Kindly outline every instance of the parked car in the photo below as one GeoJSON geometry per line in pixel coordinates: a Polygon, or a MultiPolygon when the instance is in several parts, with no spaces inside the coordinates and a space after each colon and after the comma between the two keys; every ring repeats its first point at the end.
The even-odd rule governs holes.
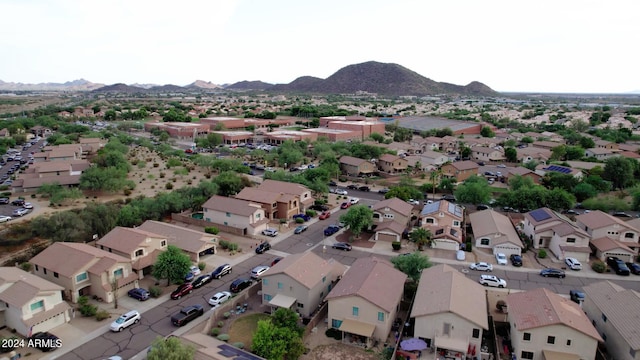
{"type": "Polygon", "coordinates": [[[312,218],[308,215],[304,214],[297,214],[293,216],[293,219],[296,220],[298,218],[302,218],[305,222],[310,220],[312,218]]]}
{"type": "Polygon", "coordinates": [[[361,186],[357,189],[364,192],[368,192],[370,191],[370,187],[368,186],[361,186]]]}
{"type": "Polygon", "coordinates": [[[138,300],[140,301],[144,301],[148,299],[149,299],[150,295],[149,291],[143,288],[135,288],[128,291],[128,296],[138,300]]]}
{"type": "Polygon", "coordinates": [[[35,345],[33,347],[38,349],[44,352],[47,352],[58,348],[62,346],[62,341],[56,336],[48,332],[36,332],[29,338],[30,342],[35,345]]]}
{"type": "Polygon", "coordinates": [[[271,268],[268,266],[260,265],[262,266],[257,266],[252,269],[251,272],[251,278],[256,279],[257,279],[265,272],[271,268]]]}
{"type": "Polygon", "coordinates": [[[481,210],[486,210],[490,208],[488,205],[480,204],[481,205],[477,205],[476,210],[480,211],[481,210]]]}
{"type": "Polygon", "coordinates": [[[548,277],[565,278],[566,275],[564,271],[560,269],[552,268],[545,268],[547,269],[543,269],[540,271],[540,275],[544,277],[548,277]]]}
{"type": "Polygon", "coordinates": [[[196,304],[183,308],[180,312],[176,314],[171,317],[171,321],[174,325],[179,326],[183,326],[198,317],[203,316],[204,312],[202,305],[196,304]]]}
{"type": "Polygon", "coordinates": [[[10,199],[6,197],[2,197],[4,198],[0,198],[0,204],[8,204],[10,203],[10,199]]]}
{"type": "Polygon", "coordinates": [[[23,205],[23,208],[26,209],[33,209],[33,204],[29,202],[25,202],[23,205]]]}
{"type": "Polygon", "coordinates": [[[230,299],[233,295],[229,292],[227,291],[223,291],[217,293],[210,298],[208,302],[211,306],[217,306],[225,302],[230,299]]]}
{"type": "Polygon", "coordinates": [[[351,198],[349,201],[351,205],[354,205],[359,203],[360,199],[358,198],[351,198]]]}
{"type": "Polygon", "coordinates": [[[338,242],[339,243],[334,243],[332,246],[332,248],[341,250],[346,251],[350,251],[352,250],[352,246],[351,245],[346,243],[338,242]]]}
{"type": "Polygon", "coordinates": [[[414,205],[420,205],[420,202],[418,200],[412,199],[407,200],[408,203],[414,205]]]}
{"type": "Polygon", "coordinates": [[[636,275],[640,275],[640,265],[636,263],[626,262],[627,267],[629,268],[630,272],[636,275]]]}
{"type": "Polygon", "coordinates": [[[250,279],[242,278],[238,278],[231,283],[230,287],[230,291],[233,293],[237,293],[247,288],[252,284],[252,280],[250,279]]]}
{"type": "Polygon", "coordinates": [[[9,221],[13,219],[11,216],[0,215],[0,223],[9,221]]]}
{"type": "Polygon", "coordinates": [[[378,193],[383,194],[385,194],[389,192],[391,190],[388,188],[385,188],[378,190],[378,193]]]}
{"type": "Polygon", "coordinates": [[[114,332],[120,332],[126,328],[130,326],[139,322],[141,318],[140,312],[133,310],[122,315],[113,322],[110,326],[110,330],[114,332]]]}
{"type": "Polygon", "coordinates": [[[510,256],[510,260],[513,266],[519,267],[523,265],[523,261],[521,256],[516,254],[511,254],[510,256]]]}
{"type": "Polygon", "coordinates": [[[270,266],[272,267],[283,259],[282,257],[277,257],[271,262],[270,266]]]}
{"type": "Polygon", "coordinates": [[[16,199],[11,202],[11,205],[18,206],[23,206],[25,202],[25,200],[23,199],[16,199]]]}
{"type": "Polygon", "coordinates": [[[335,189],[335,194],[340,195],[348,195],[348,192],[346,190],[342,189],[335,189]]]}
{"type": "Polygon", "coordinates": [[[201,274],[201,271],[198,266],[194,265],[193,264],[190,268],[190,272],[194,274],[196,276],[201,274]]]}
{"type": "Polygon", "coordinates": [[[20,209],[15,209],[12,214],[14,215],[12,216],[18,216],[20,217],[26,215],[29,211],[28,209],[22,208],[18,208],[20,209]]]}
{"type": "Polygon", "coordinates": [[[503,253],[496,253],[495,256],[496,260],[499,266],[500,265],[507,265],[507,258],[505,254],[503,253]]]}
{"type": "Polygon", "coordinates": [[[319,219],[322,220],[328,219],[331,215],[332,214],[328,211],[325,211],[320,214],[319,219]]]}
{"type": "Polygon", "coordinates": [[[351,184],[347,186],[347,189],[354,190],[358,190],[358,186],[359,185],[351,184]]]}
{"type": "Polygon", "coordinates": [[[261,254],[265,252],[266,251],[270,250],[271,247],[269,243],[267,242],[263,242],[257,246],[255,250],[255,251],[257,254],[261,254]]]}
{"type": "Polygon", "coordinates": [[[340,207],[342,208],[340,209],[346,209],[350,207],[351,205],[351,203],[349,202],[343,202],[340,207]]]}
{"type": "Polygon", "coordinates": [[[330,236],[336,233],[340,230],[340,227],[336,225],[329,225],[324,231],[324,235],[326,236],[330,236]]]}
{"type": "Polygon", "coordinates": [[[328,184],[328,186],[337,186],[337,183],[334,181],[329,181],[328,184]]]}
{"type": "Polygon", "coordinates": [[[214,279],[218,279],[225,275],[232,273],[232,268],[230,264],[223,264],[216,268],[211,274],[211,275],[214,279]]]}
{"type": "Polygon", "coordinates": [[[277,229],[272,228],[268,228],[262,231],[263,236],[264,235],[267,236],[274,237],[278,235],[278,233],[277,229]]]}
{"type": "Polygon", "coordinates": [[[298,225],[294,230],[294,234],[300,234],[304,232],[308,229],[308,226],[306,225],[298,225]]]}
{"type": "Polygon", "coordinates": [[[493,265],[485,262],[476,262],[478,263],[473,263],[469,265],[470,269],[480,271],[485,271],[489,272],[493,270],[493,265]]]}
{"type": "Polygon", "coordinates": [[[479,281],[480,284],[484,286],[488,286],[501,288],[505,288],[507,285],[506,281],[493,275],[481,275],[479,281]]]}
{"type": "Polygon", "coordinates": [[[321,211],[328,211],[330,209],[329,206],[325,205],[315,204],[310,207],[311,210],[321,211]]]}
{"type": "Polygon", "coordinates": [[[582,269],[582,265],[577,259],[570,257],[566,257],[565,260],[566,265],[572,270],[580,270],[582,269]]]}
{"type": "Polygon", "coordinates": [[[632,217],[632,216],[624,212],[615,212],[611,215],[615,217],[628,218],[632,217]]]}
{"type": "Polygon", "coordinates": [[[577,290],[570,290],[570,299],[575,302],[579,304],[580,304],[585,300],[585,296],[584,292],[577,290]]]}
{"type": "Polygon", "coordinates": [[[193,285],[190,283],[186,283],[181,285],[177,288],[171,293],[171,299],[179,299],[186,295],[191,293],[193,290],[193,285]]]}
{"type": "Polygon", "coordinates": [[[186,282],[190,282],[194,280],[195,279],[195,275],[190,271],[185,275],[184,280],[186,282]]]}
{"type": "Polygon", "coordinates": [[[212,281],[213,277],[212,279],[211,274],[207,274],[209,273],[202,275],[195,279],[192,284],[194,288],[199,288],[207,284],[212,281]]]}
{"type": "Polygon", "coordinates": [[[446,194],[442,196],[441,199],[444,200],[451,202],[455,202],[456,200],[455,196],[450,194],[446,194]]]}
{"type": "Polygon", "coordinates": [[[622,260],[617,257],[607,257],[607,263],[610,268],[617,274],[619,275],[626,276],[630,275],[630,270],[622,260]]]}

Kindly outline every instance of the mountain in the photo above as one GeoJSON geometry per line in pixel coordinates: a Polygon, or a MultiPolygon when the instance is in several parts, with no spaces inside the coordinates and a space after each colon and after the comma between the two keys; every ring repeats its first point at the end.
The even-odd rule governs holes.
{"type": "Polygon", "coordinates": [[[140,87],[130,86],[123,83],[118,83],[112,85],[104,86],[98,89],[93,90],[93,92],[97,92],[102,93],[106,92],[119,93],[137,93],[144,92],[148,90],[140,87]]]}
{"type": "Polygon", "coordinates": [[[63,83],[49,83],[29,84],[9,82],[0,81],[0,91],[91,91],[103,87],[105,84],[93,83],[84,79],[75,80],[63,83]]]}
{"type": "Polygon", "coordinates": [[[158,92],[184,92],[186,88],[179,86],[170,84],[166,84],[166,85],[159,86],[155,86],[148,89],[149,91],[158,92]]]}
{"type": "Polygon", "coordinates": [[[196,80],[196,81],[186,86],[185,87],[185,88],[192,89],[211,89],[209,90],[217,89],[221,89],[222,87],[211,82],[207,82],[202,80],[196,80]]]}
{"type": "Polygon", "coordinates": [[[271,89],[275,85],[259,81],[241,81],[224,87],[225,89],[245,91],[252,90],[267,90],[271,89]]]}

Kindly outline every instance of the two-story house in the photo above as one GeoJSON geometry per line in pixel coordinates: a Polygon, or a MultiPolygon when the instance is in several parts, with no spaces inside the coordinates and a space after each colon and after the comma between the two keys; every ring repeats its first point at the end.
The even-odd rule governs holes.
{"type": "Polygon", "coordinates": [[[502,149],[480,146],[471,147],[471,157],[476,160],[485,161],[504,161],[505,159],[504,151],[502,149]]]}
{"type": "Polygon", "coordinates": [[[62,298],[63,287],[15,267],[0,267],[0,314],[0,327],[7,327],[26,337],[31,333],[42,331],[48,331],[71,320],[71,308],[62,298]]]}
{"type": "Polygon", "coordinates": [[[439,152],[428,150],[418,156],[420,160],[423,165],[431,165],[437,167],[441,166],[449,161],[449,155],[439,152]]]}
{"type": "Polygon", "coordinates": [[[358,158],[350,156],[342,156],[339,161],[340,163],[340,168],[343,174],[350,176],[369,175],[374,174],[377,170],[375,164],[371,161],[358,158]]]}
{"type": "MultiPolygon", "coordinates": [[[[303,213],[313,204],[315,200],[312,196],[311,190],[305,186],[297,183],[267,179],[260,183],[258,189],[265,191],[287,195],[293,197],[294,204],[291,206],[299,213],[303,213]]],[[[284,196],[282,201],[285,201],[284,196]]],[[[294,212],[291,216],[295,215],[294,212]]]]}
{"type": "Polygon", "coordinates": [[[532,244],[535,249],[548,248],[556,258],[562,260],[569,256],[585,262],[589,260],[590,249],[589,244],[591,238],[589,234],[577,226],[574,222],[562,215],[548,208],[540,208],[529,212],[524,215],[523,226],[522,232],[531,240],[532,244]]]}
{"type": "Polygon", "coordinates": [[[494,254],[498,253],[502,253],[508,256],[512,254],[521,255],[523,245],[521,240],[510,219],[506,216],[490,209],[476,212],[469,214],[469,220],[472,227],[475,247],[492,249],[494,254]]]}
{"type": "Polygon", "coordinates": [[[430,349],[435,349],[435,353],[448,352],[461,353],[471,356],[472,352],[480,353],[482,344],[483,334],[489,329],[487,311],[487,298],[484,287],[465,276],[456,269],[448,265],[442,264],[423,270],[421,276],[410,317],[415,319],[414,337],[424,339],[430,349]]]}
{"type": "Polygon", "coordinates": [[[466,180],[470,176],[478,174],[479,165],[475,162],[467,160],[444,164],[441,168],[442,176],[453,178],[458,182],[462,182],[466,180]]]}
{"type": "Polygon", "coordinates": [[[145,275],[151,273],[152,267],[156,260],[159,254],[167,248],[168,242],[167,237],[136,228],[116,227],[96,242],[96,247],[114,254],[121,256],[130,260],[132,269],[138,275],[138,279],[143,279],[145,275]]]}
{"type": "Polygon", "coordinates": [[[601,281],[584,286],[585,299],[582,305],[582,309],[603,339],[607,352],[612,359],[625,360],[640,360],[640,333],[636,330],[640,328],[640,319],[637,314],[640,314],[640,293],[632,289],[626,289],[621,286],[609,281],[601,281]]]}
{"type": "Polygon", "coordinates": [[[375,340],[382,342],[387,338],[398,313],[407,275],[396,269],[389,261],[375,257],[364,257],[356,260],[326,298],[328,302],[328,315],[329,327],[339,330],[343,333],[343,342],[363,344],[369,348],[375,340]]]}
{"type": "Polygon", "coordinates": [[[539,288],[534,290],[510,293],[507,297],[508,316],[511,332],[511,343],[514,349],[514,354],[520,359],[538,360],[549,359],[574,359],[595,360],[598,344],[602,339],[578,304],[545,288],[539,288]]]}
{"type": "Polygon", "coordinates": [[[378,160],[377,164],[379,171],[390,174],[402,173],[407,169],[408,165],[407,160],[399,156],[395,155],[387,154],[383,154],[378,160]]]}
{"type": "Polygon", "coordinates": [[[596,148],[600,148],[614,150],[619,150],[619,144],[607,140],[599,139],[598,139],[594,141],[594,143],[596,148]]]}
{"type": "Polygon", "coordinates": [[[187,228],[177,225],[169,223],[151,220],[147,220],[141,225],[136,228],[150,233],[157,234],[167,239],[169,245],[173,245],[181,249],[184,253],[188,255],[193,262],[197,263],[200,261],[200,257],[209,254],[215,254],[219,236],[187,228]]]}
{"type": "Polygon", "coordinates": [[[585,151],[585,157],[592,157],[598,160],[599,160],[603,161],[615,156],[619,156],[619,152],[611,149],[610,148],[600,147],[595,147],[597,148],[593,148],[587,149],[585,151]]]}
{"type": "Polygon", "coordinates": [[[214,195],[202,205],[203,211],[203,219],[206,221],[231,227],[241,229],[244,235],[257,235],[263,230],[267,228],[269,220],[266,216],[261,204],[255,202],[239,199],[214,195]]]}
{"type": "Polygon", "coordinates": [[[372,207],[374,222],[376,225],[374,237],[374,241],[400,241],[403,233],[409,226],[412,214],[413,206],[402,200],[397,198],[391,198],[376,203],[372,207]]]}
{"type": "Polygon", "coordinates": [[[83,243],[55,242],[30,260],[34,267],[34,274],[40,277],[63,287],[64,291],[64,297],[75,303],[80,296],[96,295],[108,303],[114,301],[114,284],[119,296],[126,295],[127,291],[138,286],[138,275],[132,271],[130,260],[119,255],[114,254],[83,243]]]}
{"type": "Polygon", "coordinates": [[[591,246],[596,249],[596,256],[601,260],[605,261],[607,256],[615,256],[620,258],[625,261],[634,261],[634,257],[638,255],[638,251],[640,238],[640,231],[626,222],[599,210],[595,210],[585,214],[578,215],[576,218],[577,226],[589,234],[591,246]]]}
{"type": "Polygon", "coordinates": [[[525,163],[532,161],[535,161],[545,163],[549,160],[552,154],[551,150],[543,148],[533,147],[526,147],[520,148],[520,147],[516,149],[518,162],[525,163]]]}
{"type": "Polygon", "coordinates": [[[301,253],[289,255],[285,257],[267,271],[262,277],[262,303],[267,306],[288,308],[297,312],[303,317],[308,318],[315,311],[346,271],[347,267],[333,259],[326,260],[312,252],[301,253]]]}
{"type": "Polygon", "coordinates": [[[78,185],[80,182],[80,175],[92,165],[86,160],[59,160],[57,161],[49,161],[37,162],[25,170],[14,182],[13,189],[17,192],[34,190],[45,184],[57,183],[64,186],[78,185]]]}
{"type": "Polygon", "coordinates": [[[458,250],[463,241],[462,226],[464,213],[462,207],[454,203],[444,200],[440,200],[424,206],[419,216],[421,226],[431,231],[433,242],[433,247],[436,248],[450,250],[458,250]]]}

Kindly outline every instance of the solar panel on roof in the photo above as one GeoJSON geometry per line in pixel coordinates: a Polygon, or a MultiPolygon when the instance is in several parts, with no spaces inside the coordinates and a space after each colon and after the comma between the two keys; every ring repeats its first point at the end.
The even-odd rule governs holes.
{"type": "Polygon", "coordinates": [[[547,170],[567,174],[571,172],[571,169],[569,168],[564,167],[555,165],[550,165],[552,166],[548,166],[545,170],[547,170]]]}
{"type": "Polygon", "coordinates": [[[537,209],[530,212],[529,213],[530,216],[537,222],[543,221],[551,218],[551,215],[543,209],[537,209]]]}

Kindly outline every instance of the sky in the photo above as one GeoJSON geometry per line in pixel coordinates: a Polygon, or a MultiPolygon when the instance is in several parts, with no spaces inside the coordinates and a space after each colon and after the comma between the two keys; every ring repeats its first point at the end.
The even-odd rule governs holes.
{"type": "Polygon", "coordinates": [[[270,83],[288,83],[301,76],[328,77],[345,66],[371,61],[398,64],[432,80],[464,85],[476,80],[500,92],[616,93],[640,91],[639,51],[640,37],[640,3],[636,0],[445,0],[181,0],[0,0],[0,12],[3,16],[0,44],[0,80],[7,82],[36,83],[62,83],[82,78],[95,83],[158,84],[188,85],[198,79],[219,85],[258,80],[270,83]]]}

